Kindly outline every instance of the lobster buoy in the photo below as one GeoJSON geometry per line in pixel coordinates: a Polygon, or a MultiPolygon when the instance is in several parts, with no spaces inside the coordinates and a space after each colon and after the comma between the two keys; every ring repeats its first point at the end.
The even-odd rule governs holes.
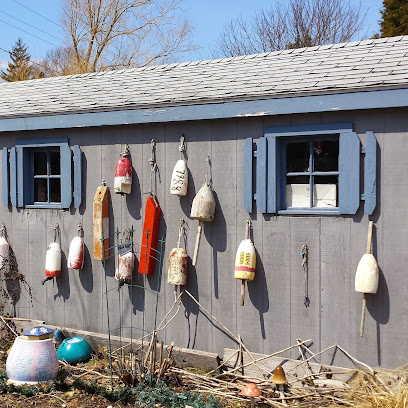
{"type": "MultiPolygon", "coordinates": [[[[198,230],[197,232],[195,248],[193,258],[192,265],[195,266],[197,260],[201,236],[203,224],[203,222],[209,222],[213,221],[214,217],[216,204],[210,182],[208,182],[208,168],[205,173],[205,181],[193,200],[191,211],[190,218],[199,220],[198,230]]],[[[207,167],[209,167],[210,159],[211,158],[207,157],[207,167]]]]}
{"type": "Polygon", "coordinates": [[[184,248],[181,248],[181,240],[183,235],[184,229],[184,221],[181,217],[180,221],[179,234],[177,245],[178,246],[170,251],[168,263],[168,283],[175,286],[175,291],[177,290],[177,286],[182,286],[186,285],[187,277],[188,254],[184,248]]]}
{"type": "Polygon", "coordinates": [[[121,155],[121,157],[118,161],[115,168],[114,191],[119,194],[131,194],[132,178],[132,164],[127,156],[130,156],[130,153],[128,145],[126,145],[125,150],[121,155]]]}
{"type": "Polygon", "coordinates": [[[49,278],[59,277],[61,273],[61,250],[60,245],[56,242],[52,242],[48,247],[46,252],[45,273],[46,277],[49,278]]]}
{"type": "Polygon", "coordinates": [[[170,252],[169,256],[168,265],[168,283],[172,285],[178,286],[182,286],[186,285],[187,277],[187,272],[188,254],[184,248],[173,248],[170,252]]]}
{"type": "Polygon", "coordinates": [[[84,242],[82,238],[83,237],[77,236],[72,239],[72,240],[69,247],[68,265],[68,268],[79,270],[83,268],[84,260],[84,242]]]}
{"type": "Polygon", "coordinates": [[[94,249],[93,252],[95,260],[103,260],[109,257],[109,191],[103,180],[102,185],[98,187],[94,197],[93,208],[93,245],[94,249]]]}
{"type": "Polygon", "coordinates": [[[250,220],[247,221],[245,238],[240,244],[237,251],[235,263],[235,279],[241,280],[241,306],[245,305],[244,304],[245,290],[245,282],[254,280],[255,276],[256,258],[256,253],[254,245],[250,238],[250,220]]]}
{"type": "Polygon", "coordinates": [[[184,136],[185,135],[181,135],[179,148],[180,154],[180,158],[177,162],[173,170],[170,187],[170,193],[173,195],[186,196],[188,187],[188,173],[187,164],[183,157],[183,152],[185,151],[184,136]]]}
{"type": "Polygon", "coordinates": [[[369,221],[369,225],[367,239],[367,246],[366,253],[362,257],[357,267],[355,279],[355,291],[360,292],[364,294],[363,301],[361,318],[360,329],[360,336],[363,337],[364,333],[364,327],[366,303],[366,293],[374,294],[377,293],[379,280],[379,270],[377,262],[375,258],[371,253],[373,225],[373,221],[369,221]]]}
{"type": "Polygon", "coordinates": [[[131,284],[132,276],[136,259],[135,254],[130,251],[122,255],[118,255],[118,261],[115,272],[115,279],[121,284],[131,284]]]}
{"type": "Polygon", "coordinates": [[[186,196],[188,187],[188,175],[187,164],[185,160],[181,159],[177,161],[177,162],[173,170],[171,181],[170,189],[170,193],[174,195],[182,196],[186,196]]]}
{"type": "Polygon", "coordinates": [[[9,255],[9,245],[5,237],[3,235],[1,236],[0,237],[0,272],[4,272],[4,269],[8,263],[9,255]]]}
{"type": "Polygon", "coordinates": [[[141,249],[140,254],[140,259],[138,273],[143,274],[150,275],[154,273],[155,259],[157,256],[157,247],[159,228],[160,224],[161,210],[157,198],[153,196],[149,196],[146,201],[145,214],[141,249]]]}

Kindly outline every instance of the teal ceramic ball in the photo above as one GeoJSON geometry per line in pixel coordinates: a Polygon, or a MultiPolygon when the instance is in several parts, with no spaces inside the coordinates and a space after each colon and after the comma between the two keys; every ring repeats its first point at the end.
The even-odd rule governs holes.
{"type": "Polygon", "coordinates": [[[79,362],[86,362],[90,358],[93,351],[91,347],[87,341],[80,337],[72,337],[67,339],[63,340],[57,351],[57,356],[59,360],[63,360],[71,364],[75,364],[79,362]]]}

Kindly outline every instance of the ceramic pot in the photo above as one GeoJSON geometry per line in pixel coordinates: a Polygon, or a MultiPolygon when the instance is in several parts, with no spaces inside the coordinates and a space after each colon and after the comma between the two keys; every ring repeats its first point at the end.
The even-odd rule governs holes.
{"type": "Polygon", "coordinates": [[[71,364],[75,364],[79,362],[86,362],[90,358],[93,351],[91,347],[88,342],[84,339],[80,337],[73,337],[63,340],[57,351],[57,355],[59,360],[65,361],[71,364]]]}
{"type": "Polygon", "coordinates": [[[17,385],[24,384],[34,384],[42,382],[48,382],[54,380],[58,373],[58,360],[52,338],[41,340],[30,340],[17,337],[14,342],[6,362],[6,370],[9,381],[17,385]]]}

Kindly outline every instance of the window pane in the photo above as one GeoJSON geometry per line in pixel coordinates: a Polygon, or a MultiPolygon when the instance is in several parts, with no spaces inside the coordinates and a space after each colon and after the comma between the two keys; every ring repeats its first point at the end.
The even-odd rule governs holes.
{"type": "Polygon", "coordinates": [[[310,208],[310,191],[309,176],[297,176],[293,177],[286,177],[286,207],[297,208],[310,208]]]}
{"type": "Polygon", "coordinates": [[[47,153],[42,151],[34,151],[34,175],[47,175],[47,153]]]}
{"type": "Polygon", "coordinates": [[[315,176],[313,182],[314,180],[313,197],[313,207],[320,208],[331,208],[338,207],[338,176],[315,176]]]}
{"type": "Polygon", "coordinates": [[[59,175],[61,174],[60,165],[60,152],[58,151],[51,151],[50,154],[50,174],[53,175],[59,175]]]}
{"type": "Polygon", "coordinates": [[[339,148],[339,144],[338,140],[323,140],[319,141],[315,141],[313,147],[314,165],[314,171],[338,171],[338,162],[339,148]]]}
{"type": "Polygon", "coordinates": [[[43,178],[37,178],[35,179],[34,180],[34,201],[37,202],[48,202],[48,194],[47,183],[47,179],[43,178]]]}
{"type": "Polygon", "coordinates": [[[286,147],[286,169],[287,173],[292,172],[302,172],[309,171],[310,146],[309,142],[300,142],[296,143],[288,143],[286,147]]]}
{"type": "Polygon", "coordinates": [[[61,179],[59,178],[51,178],[50,181],[50,190],[51,202],[61,202],[61,179]]]}

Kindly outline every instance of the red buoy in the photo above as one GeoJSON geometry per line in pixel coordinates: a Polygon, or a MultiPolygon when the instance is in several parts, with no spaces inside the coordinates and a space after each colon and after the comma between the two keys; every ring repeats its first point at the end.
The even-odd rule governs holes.
{"type": "Polygon", "coordinates": [[[161,209],[156,197],[152,196],[148,196],[146,203],[144,225],[143,230],[142,243],[140,255],[140,259],[138,272],[142,274],[150,275],[154,273],[155,259],[157,256],[157,246],[159,229],[160,223],[161,209]]]}
{"type": "Polygon", "coordinates": [[[115,193],[124,194],[131,194],[132,178],[132,165],[128,157],[130,154],[127,144],[125,150],[121,155],[121,157],[118,161],[116,165],[115,170],[114,189],[115,193]]]}

